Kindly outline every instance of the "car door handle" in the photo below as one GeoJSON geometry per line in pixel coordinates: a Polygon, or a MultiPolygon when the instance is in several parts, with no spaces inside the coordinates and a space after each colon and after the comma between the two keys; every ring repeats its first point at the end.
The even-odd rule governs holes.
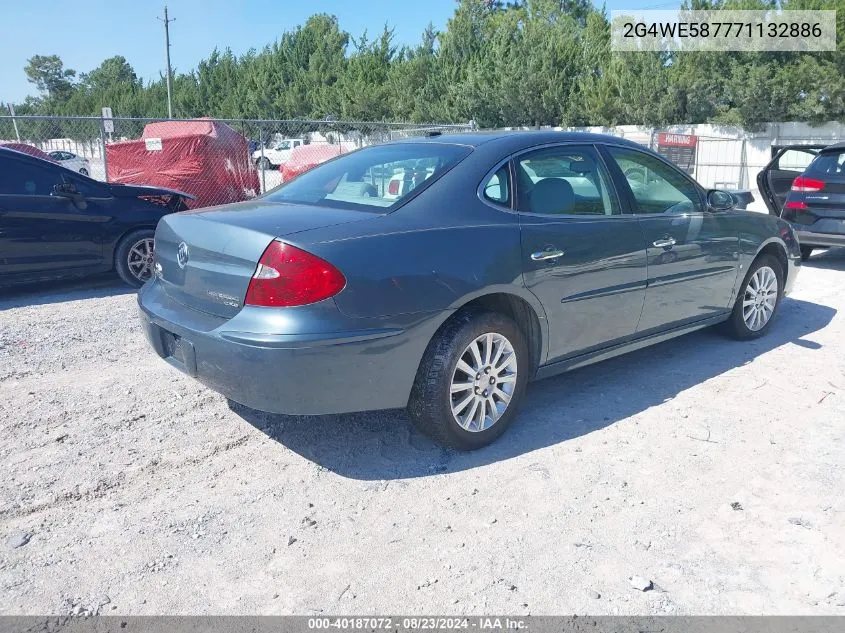
{"type": "Polygon", "coordinates": [[[660,239],[653,242],[653,246],[659,248],[664,248],[673,246],[677,243],[675,239],[671,237],[668,238],[660,239]]]}
{"type": "Polygon", "coordinates": [[[534,261],[548,261],[557,259],[563,256],[566,253],[562,250],[545,250],[537,252],[531,254],[531,259],[534,261]]]}

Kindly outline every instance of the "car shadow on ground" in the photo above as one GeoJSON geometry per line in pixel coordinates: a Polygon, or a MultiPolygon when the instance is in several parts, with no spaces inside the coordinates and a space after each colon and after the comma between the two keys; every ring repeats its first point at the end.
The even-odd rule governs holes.
{"type": "Polygon", "coordinates": [[[54,281],[8,287],[0,287],[0,310],[30,306],[50,304],[128,294],[138,292],[135,288],[129,286],[112,273],[107,273],[72,281],[54,281]]]}
{"type": "Polygon", "coordinates": [[[835,270],[845,270],[845,248],[831,248],[826,250],[817,250],[809,260],[803,262],[803,265],[808,267],[835,270]]]}
{"type": "Polygon", "coordinates": [[[494,444],[468,454],[442,448],[412,427],[407,414],[402,410],[315,417],[264,414],[231,402],[229,407],[245,420],[293,451],[323,467],[345,477],[361,480],[385,480],[417,477],[466,470],[520,455],[582,436],[672,399],[682,391],[751,361],[756,357],[790,342],[812,351],[822,348],[811,336],[829,324],[836,312],[832,307],[786,298],[768,335],[754,341],[740,342],[725,337],[712,328],[701,331],[572,372],[530,384],[522,409],[509,430],[494,444]]]}

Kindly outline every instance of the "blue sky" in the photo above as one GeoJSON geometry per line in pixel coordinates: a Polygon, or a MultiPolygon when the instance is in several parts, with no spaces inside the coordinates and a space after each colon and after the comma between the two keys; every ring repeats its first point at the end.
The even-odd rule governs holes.
{"type": "MultiPolygon", "coordinates": [[[[144,79],[157,77],[164,67],[164,39],[162,23],[155,18],[162,15],[165,1],[145,0],[9,0],[3,2],[3,53],[0,57],[0,102],[19,102],[28,94],[35,94],[34,86],[27,82],[23,69],[27,59],[36,54],[58,54],[68,68],[83,72],[90,71],[108,56],[123,55],[144,79]]],[[[188,71],[215,48],[231,47],[237,55],[253,47],[259,48],[277,39],[282,32],[302,23],[313,13],[324,12],[337,15],[342,28],[357,37],[366,29],[372,35],[380,31],[386,21],[395,31],[397,44],[415,44],[429,20],[440,30],[454,11],[454,0],[168,0],[169,16],[177,20],[171,24],[171,62],[175,69],[188,71]]],[[[663,8],[680,4],[658,0],[608,0],[607,9],[663,8]]]]}

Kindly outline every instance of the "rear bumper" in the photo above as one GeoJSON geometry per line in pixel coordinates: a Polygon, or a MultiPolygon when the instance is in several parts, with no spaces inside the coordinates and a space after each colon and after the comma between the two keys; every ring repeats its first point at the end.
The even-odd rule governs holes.
{"type": "Polygon", "coordinates": [[[293,318],[288,314],[278,321],[286,323],[291,334],[245,332],[255,320],[239,315],[228,320],[201,314],[177,303],[154,281],[143,287],[138,296],[139,315],[147,340],[159,356],[178,369],[237,403],[265,412],[295,415],[320,415],[405,407],[422,354],[441,319],[416,315],[403,325],[395,323],[373,323],[372,319],[350,319],[340,314],[333,305],[312,308],[321,314],[309,314],[305,309],[293,318]],[[309,322],[327,331],[303,332],[309,322]],[[331,310],[338,314],[332,325],[324,315],[331,310]],[[346,328],[337,327],[342,321],[346,328]]]}
{"type": "Polygon", "coordinates": [[[845,246],[845,234],[841,233],[820,233],[798,229],[798,225],[792,224],[793,228],[798,238],[799,242],[802,246],[834,247],[845,246]]]}

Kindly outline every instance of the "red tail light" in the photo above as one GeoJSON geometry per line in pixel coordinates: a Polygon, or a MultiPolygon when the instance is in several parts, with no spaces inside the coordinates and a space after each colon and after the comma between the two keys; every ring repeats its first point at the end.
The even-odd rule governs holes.
{"type": "Polygon", "coordinates": [[[249,285],[244,303],[248,305],[272,307],[287,307],[304,305],[317,302],[334,296],[344,288],[346,280],[342,273],[331,264],[320,258],[296,247],[274,240],[263,253],[249,285]]]}
{"type": "Polygon", "coordinates": [[[790,189],[793,191],[802,192],[814,192],[821,191],[825,186],[825,182],[820,180],[800,176],[795,178],[790,189]]]}
{"type": "Polygon", "coordinates": [[[792,200],[790,201],[786,201],[784,208],[787,209],[804,210],[808,208],[807,204],[802,201],[796,201],[792,200]]]}
{"type": "Polygon", "coordinates": [[[400,182],[397,178],[388,182],[388,193],[391,195],[399,195],[400,182]]]}

